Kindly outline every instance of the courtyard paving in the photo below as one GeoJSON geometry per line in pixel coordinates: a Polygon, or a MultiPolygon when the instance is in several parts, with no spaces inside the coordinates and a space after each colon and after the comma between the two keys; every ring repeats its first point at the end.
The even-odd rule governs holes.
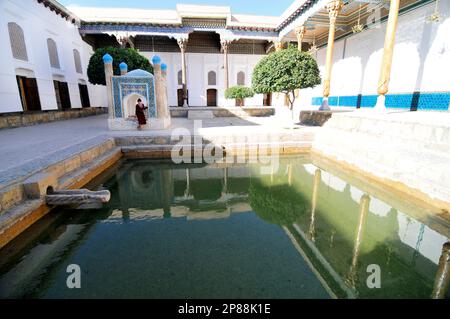
{"type": "MultiPolygon", "coordinates": [[[[0,188],[21,176],[25,176],[56,161],[61,160],[81,150],[95,145],[111,137],[118,136],[169,136],[175,128],[183,128],[193,132],[194,128],[194,121],[183,118],[173,118],[171,128],[166,130],[132,131],[109,131],[107,124],[107,114],[63,121],[54,122],[32,126],[0,130],[0,151],[2,155],[0,159],[0,188]]],[[[225,135],[234,134],[247,136],[255,134],[284,132],[313,131],[318,128],[304,127],[293,124],[291,120],[281,117],[274,116],[270,117],[228,118],[218,118],[202,120],[201,127],[197,132],[202,135],[225,135]]]]}

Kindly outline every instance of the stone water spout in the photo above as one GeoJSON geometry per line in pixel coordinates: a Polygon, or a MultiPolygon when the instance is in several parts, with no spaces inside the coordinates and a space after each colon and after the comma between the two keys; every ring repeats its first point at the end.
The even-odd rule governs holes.
{"type": "Polygon", "coordinates": [[[63,206],[73,205],[77,206],[82,205],[101,204],[109,201],[111,197],[111,193],[107,190],[96,191],[92,191],[85,189],[76,189],[74,190],[60,190],[51,192],[45,196],[46,205],[59,206],[65,205],[63,206]]]}

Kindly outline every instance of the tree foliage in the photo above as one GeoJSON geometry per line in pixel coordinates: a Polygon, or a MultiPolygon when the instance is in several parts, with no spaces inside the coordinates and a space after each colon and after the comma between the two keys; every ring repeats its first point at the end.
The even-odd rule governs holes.
{"type": "Polygon", "coordinates": [[[243,99],[253,97],[254,95],[253,89],[248,87],[242,86],[235,86],[228,88],[225,92],[225,98],[230,99],[243,99]]]}
{"type": "Polygon", "coordinates": [[[90,59],[87,71],[89,80],[93,84],[105,85],[105,78],[103,56],[107,53],[113,57],[113,65],[114,75],[120,75],[119,63],[124,62],[128,65],[128,71],[139,69],[145,70],[153,74],[153,68],[148,59],[141,55],[137,50],[129,48],[118,48],[108,47],[106,48],[101,48],[97,49],[90,59]]]}
{"type": "Polygon", "coordinates": [[[286,49],[272,53],[261,60],[256,66],[253,72],[252,85],[254,92],[259,93],[265,93],[280,92],[288,94],[291,106],[291,110],[295,99],[295,90],[307,88],[311,88],[321,83],[320,72],[315,59],[308,53],[299,51],[294,47],[289,47],[286,49]]]}

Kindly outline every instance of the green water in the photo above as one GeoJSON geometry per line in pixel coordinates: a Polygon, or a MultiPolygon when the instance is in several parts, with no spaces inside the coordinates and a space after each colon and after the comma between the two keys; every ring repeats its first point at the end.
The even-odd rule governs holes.
{"type": "Polygon", "coordinates": [[[111,190],[112,200],[102,207],[81,210],[57,209],[30,228],[0,252],[0,298],[334,298],[429,298],[436,287],[435,279],[443,244],[449,240],[449,226],[408,202],[372,194],[369,185],[356,185],[311,164],[307,158],[284,158],[278,167],[262,173],[260,166],[246,164],[185,166],[147,161],[126,161],[107,172],[90,188],[111,190]],[[77,264],[81,270],[81,289],[68,289],[66,282],[68,277],[67,266],[77,264]],[[368,265],[379,265],[379,288],[367,287],[368,265]]]}

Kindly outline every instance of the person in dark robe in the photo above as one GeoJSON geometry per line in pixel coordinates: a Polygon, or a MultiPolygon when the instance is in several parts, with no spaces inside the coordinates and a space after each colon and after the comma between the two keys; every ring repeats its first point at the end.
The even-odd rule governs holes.
{"type": "Polygon", "coordinates": [[[146,125],[146,120],[144,110],[148,108],[143,103],[141,99],[138,99],[137,102],[135,112],[136,116],[138,120],[138,129],[141,129],[142,125],[146,125]]]}

